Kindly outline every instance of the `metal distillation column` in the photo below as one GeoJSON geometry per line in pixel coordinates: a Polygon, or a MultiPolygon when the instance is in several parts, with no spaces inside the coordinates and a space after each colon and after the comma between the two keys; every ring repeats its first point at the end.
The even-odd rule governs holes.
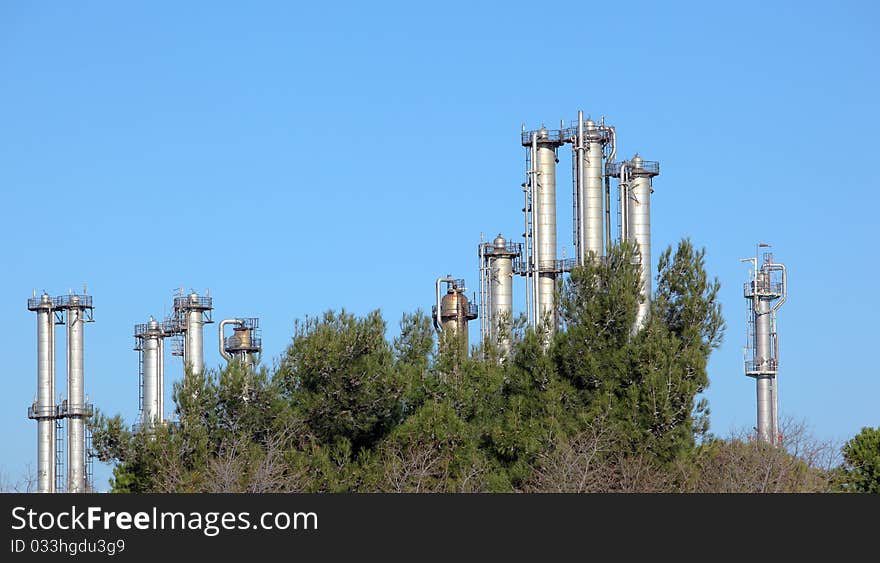
{"type": "Polygon", "coordinates": [[[143,394],[141,408],[141,424],[145,427],[161,424],[164,420],[163,397],[164,393],[163,384],[163,366],[164,362],[163,345],[164,333],[160,324],[151,317],[147,324],[135,326],[135,335],[141,348],[142,360],[143,394]]]}
{"type": "Polygon", "coordinates": [[[37,448],[37,477],[38,493],[55,493],[56,476],[55,472],[56,466],[55,454],[56,448],[55,421],[57,417],[57,409],[54,403],[55,372],[54,357],[54,326],[53,313],[54,305],[49,295],[44,293],[38,298],[29,299],[28,309],[37,312],[37,401],[28,411],[29,418],[37,420],[38,425],[37,448]]]}
{"type": "Polygon", "coordinates": [[[489,311],[484,310],[482,318],[489,317],[489,336],[504,356],[510,354],[512,321],[512,300],[513,258],[520,255],[519,244],[509,243],[499,234],[485,253],[488,258],[488,273],[489,311]]]}
{"type": "Polygon", "coordinates": [[[534,245],[536,255],[537,287],[536,327],[546,324],[549,334],[555,332],[557,321],[555,298],[557,271],[556,176],[556,149],[562,142],[558,139],[551,139],[547,128],[541,128],[537,133],[535,154],[536,162],[532,165],[536,172],[536,194],[534,192],[532,205],[535,206],[535,196],[537,193],[536,222],[533,229],[537,235],[534,245]]]}
{"type": "Polygon", "coordinates": [[[758,439],[763,442],[778,445],[780,441],[778,418],[778,341],[776,329],[776,312],[787,299],[787,274],[784,264],[774,263],[772,254],[765,252],[763,264],[758,269],[757,258],[743,259],[753,264],[753,278],[744,285],[744,296],[749,302],[748,332],[746,356],[746,375],[756,379],[757,424],[756,428],[758,439]]]}
{"type": "MultiPolygon", "coordinates": [[[[604,254],[603,235],[603,167],[602,162],[604,138],[596,123],[588,119],[584,125],[584,131],[583,140],[586,144],[586,151],[583,155],[582,168],[585,172],[585,180],[581,204],[584,210],[583,217],[585,224],[581,229],[583,239],[579,259],[583,264],[591,252],[596,257],[600,257],[604,254]]],[[[583,113],[579,112],[579,120],[583,113]]]]}
{"type": "Polygon", "coordinates": [[[637,153],[625,168],[629,171],[631,179],[627,188],[626,207],[626,216],[622,223],[625,227],[625,231],[629,240],[635,244],[639,252],[640,275],[641,279],[641,299],[638,308],[634,329],[639,330],[644,326],[649,312],[652,292],[650,201],[652,190],[652,178],[659,174],[659,163],[651,161],[643,161],[637,153]]]}
{"type": "Polygon", "coordinates": [[[174,298],[174,309],[178,324],[178,330],[184,331],[184,344],[183,355],[185,369],[189,368],[192,373],[201,373],[204,369],[204,355],[203,336],[204,324],[213,322],[209,316],[212,309],[212,301],[209,295],[202,297],[193,292],[187,296],[180,295],[174,298]]]}
{"type": "Polygon", "coordinates": [[[85,317],[84,311],[91,308],[91,296],[71,294],[60,306],[66,308],[67,318],[67,399],[65,413],[68,419],[67,426],[67,492],[74,493],[86,492],[85,455],[85,432],[84,419],[91,414],[91,408],[84,401],[84,388],[83,341],[85,317]]]}
{"type": "Polygon", "coordinates": [[[254,366],[257,362],[261,349],[261,339],[258,334],[260,321],[256,318],[234,318],[221,320],[218,326],[219,344],[219,351],[222,357],[229,363],[237,362],[244,366],[254,366]],[[225,335],[225,327],[228,323],[233,325],[233,335],[227,339],[225,335]]]}

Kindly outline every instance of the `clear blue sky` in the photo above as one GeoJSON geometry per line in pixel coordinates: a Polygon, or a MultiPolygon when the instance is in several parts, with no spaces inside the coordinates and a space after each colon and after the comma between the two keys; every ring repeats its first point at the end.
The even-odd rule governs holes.
{"type": "MultiPolygon", "coordinates": [[[[0,184],[4,233],[0,339],[6,367],[0,414],[4,431],[0,471],[15,481],[36,461],[36,424],[24,416],[36,390],[35,318],[25,307],[33,288],[59,295],[86,282],[95,302],[95,321],[86,331],[86,389],[95,405],[133,421],[137,414],[137,354],[132,349],[132,325],[168,312],[174,287],[211,289],[217,319],[236,315],[261,317],[266,360],[272,362],[290,341],[294,319],[343,306],[359,314],[380,307],[393,330],[402,312],[431,307],[433,278],[450,272],[477,288],[476,246],[481,232],[520,235],[522,163],[519,128],[573,119],[578,108],[617,126],[622,157],[637,152],[662,163],[653,198],[654,253],[686,236],[708,249],[708,270],[720,279],[728,337],[710,363],[712,423],[716,433],[754,425],[755,383],[742,374],[745,304],[740,291],[748,269],[738,260],[753,253],[756,241],[770,242],[790,273],[790,298],[779,314],[781,412],[808,420],[822,438],[846,439],[865,425],[880,426],[877,344],[877,181],[873,169],[879,151],[877,9],[874,2],[603,3],[374,3],[74,2],[38,3],[5,1],[0,4],[0,184]]],[[[559,240],[571,253],[570,170],[567,149],[560,164],[559,240]]],[[[206,363],[219,366],[214,324],[206,331],[206,363]]],[[[168,358],[166,376],[169,388],[182,372],[178,358],[168,358]]],[[[110,470],[97,467],[96,484],[104,489],[110,470]]]]}

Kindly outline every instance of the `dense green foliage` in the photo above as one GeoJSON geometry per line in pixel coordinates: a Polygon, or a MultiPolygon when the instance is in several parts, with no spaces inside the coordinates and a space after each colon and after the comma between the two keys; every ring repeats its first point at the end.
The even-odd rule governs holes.
{"type": "Polygon", "coordinates": [[[864,427],[861,432],[843,446],[844,465],[843,489],[854,492],[875,493],[880,493],[880,428],[874,428],[864,427]]]}
{"type": "MultiPolygon", "coordinates": [[[[691,490],[721,489],[705,473],[723,460],[762,457],[749,443],[714,441],[706,437],[708,408],[696,398],[709,382],[707,363],[725,328],[717,299],[718,283],[707,278],[703,253],[685,241],[661,254],[649,320],[641,331],[632,330],[640,293],[635,253],[630,245],[617,246],[606,260],[577,268],[559,290],[561,328],[544,348],[545,336],[522,328],[521,319],[513,323],[514,346],[510,358],[501,358],[491,343],[469,355],[447,342],[435,343],[431,320],[421,312],[402,316],[399,337],[388,343],[385,323],[378,311],[361,318],[340,310],[296,324],[291,344],[274,369],[249,370],[237,365],[204,374],[188,374],[175,387],[176,423],[148,431],[129,431],[119,417],[94,420],[94,446],[102,460],[116,462],[112,490],[122,492],[165,491],[454,491],[691,490]]],[[[779,490],[815,489],[810,479],[791,479],[791,470],[779,490]]],[[[751,483],[726,488],[754,490],[751,483]]]]}

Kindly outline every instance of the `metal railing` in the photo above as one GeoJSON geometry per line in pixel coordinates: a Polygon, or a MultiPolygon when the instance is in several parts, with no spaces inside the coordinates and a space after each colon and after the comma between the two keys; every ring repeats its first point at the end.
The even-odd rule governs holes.
{"type": "Polygon", "coordinates": [[[566,141],[565,130],[544,128],[546,134],[542,135],[541,130],[527,131],[522,132],[521,137],[521,141],[523,146],[531,145],[531,137],[533,133],[537,134],[537,140],[539,144],[548,142],[563,143],[566,141]]]}
{"type": "Polygon", "coordinates": [[[196,296],[195,298],[188,296],[176,296],[173,300],[173,307],[175,311],[180,311],[196,309],[197,310],[204,310],[212,308],[212,298],[208,296],[196,296]]]}
{"type": "Polygon", "coordinates": [[[28,310],[34,311],[43,308],[51,309],[54,308],[54,303],[50,297],[48,302],[42,302],[42,296],[35,297],[28,298],[28,310]]]}
{"type": "Polygon", "coordinates": [[[765,360],[759,360],[749,359],[745,360],[745,371],[747,375],[776,374],[778,371],[778,361],[774,358],[770,358],[765,360]]]}
{"type": "MultiPolygon", "coordinates": [[[[655,176],[660,174],[659,161],[650,161],[642,160],[639,168],[634,168],[629,161],[625,161],[628,166],[628,170],[637,175],[639,174],[655,176]]],[[[610,176],[619,176],[621,167],[624,162],[616,161],[610,161],[606,163],[606,174],[610,176]]]]}
{"type": "Polygon", "coordinates": [[[29,419],[55,419],[63,416],[58,405],[39,406],[35,405],[31,405],[28,409],[28,413],[27,415],[29,419]]]}
{"type": "Polygon", "coordinates": [[[56,309],[69,308],[74,308],[89,309],[93,308],[92,301],[92,296],[84,294],[70,294],[55,297],[53,301],[54,301],[56,309]]]}
{"type": "Polygon", "coordinates": [[[757,294],[759,296],[780,297],[783,293],[783,284],[780,282],[757,282],[757,286],[755,289],[755,281],[744,282],[744,297],[749,298],[753,297],[757,294]]]}
{"type": "Polygon", "coordinates": [[[225,339],[224,346],[224,350],[229,353],[240,352],[259,352],[262,348],[262,339],[259,337],[254,337],[252,336],[247,344],[243,344],[233,335],[225,339]]]}
{"type": "Polygon", "coordinates": [[[161,324],[163,332],[167,335],[177,334],[183,332],[185,328],[185,319],[172,316],[165,319],[161,324]]]}
{"type": "Polygon", "coordinates": [[[90,417],[94,415],[94,405],[87,403],[80,405],[69,405],[65,400],[59,408],[59,416],[69,417],[78,416],[90,417]]]}

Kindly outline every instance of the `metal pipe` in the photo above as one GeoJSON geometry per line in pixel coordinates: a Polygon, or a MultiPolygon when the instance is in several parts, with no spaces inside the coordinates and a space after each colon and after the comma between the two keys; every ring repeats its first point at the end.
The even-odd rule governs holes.
{"type": "Polygon", "coordinates": [[[775,313],[787,299],[787,272],[784,264],[772,263],[768,265],[770,270],[774,270],[781,271],[782,275],[781,277],[782,287],[782,294],[779,300],[773,305],[772,311],[775,313]]]}
{"type": "Polygon", "coordinates": [[[619,188],[620,222],[620,241],[622,242],[628,240],[628,227],[627,223],[628,203],[628,192],[626,176],[629,166],[629,162],[622,162],[620,166],[619,177],[619,188]]]}
{"type": "Polygon", "coordinates": [[[68,373],[67,381],[68,401],[67,444],[68,448],[67,481],[67,492],[74,493],[85,492],[84,452],[85,440],[83,415],[84,411],[83,348],[83,309],[75,305],[79,302],[78,296],[72,295],[70,301],[71,305],[67,311],[67,323],[68,373]]]}
{"type": "Polygon", "coordinates": [[[611,213],[610,208],[611,204],[610,187],[610,178],[608,173],[611,163],[615,161],[617,149],[616,131],[613,126],[608,126],[604,129],[610,133],[611,143],[611,150],[608,158],[606,161],[604,177],[605,181],[605,226],[606,248],[606,254],[610,254],[612,241],[611,228],[611,213]]]}
{"type": "Polygon", "coordinates": [[[540,200],[538,182],[539,170],[537,160],[538,151],[537,146],[537,133],[533,132],[531,136],[531,161],[532,167],[530,179],[531,189],[532,238],[532,260],[533,264],[532,281],[533,287],[532,310],[533,314],[532,325],[536,330],[540,321],[542,304],[539,293],[540,263],[541,252],[539,243],[541,235],[539,217],[539,204],[540,200]]]}
{"type": "Polygon", "coordinates": [[[532,291],[531,274],[531,258],[529,225],[530,209],[529,192],[531,168],[527,169],[527,181],[523,184],[524,200],[524,253],[523,259],[525,273],[526,289],[525,293],[526,309],[526,315],[531,323],[531,295],[532,291]]]}
{"type": "Polygon", "coordinates": [[[158,340],[158,364],[159,368],[158,377],[158,419],[160,423],[164,421],[164,393],[165,389],[164,382],[164,360],[165,356],[164,351],[164,333],[158,340]]]}
{"type": "Polygon", "coordinates": [[[436,295],[436,301],[434,323],[435,329],[438,333],[443,331],[443,326],[441,318],[441,293],[440,284],[444,282],[454,283],[454,278],[448,276],[437,278],[435,283],[436,295]]]}
{"type": "Polygon", "coordinates": [[[225,338],[224,329],[227,324],[243,325],[244,321],[240,319],[234,318],[232,319],[225,319],[221,320],[218,327],[219,343],[219,351],[222,357],[229,363],[233,362],[234,359],[232,355],[225,350],[225,338]]]}
{"type": "MultiPolygon", "coordinates": [[[[50,385],[49,402],[47,405],[57,417],[57,409],[56,380],[57,376],[56,365],[56,333],[54,319],[54,311],[49,311],[48,323],[50,344],[49,379],[50,385]]],[[[51,444],[50,448],[51,466],[50,473],[52,477],[50,485],[50,492],[57,492],[59,478],[57,452],[57,441],[58,439],[56,426],[58,418],[54,418],[51,422],[50,426],[51,430],[46,431],[51,433],[51,444]]]]}
{"type": "Polygon", "coordinates": [[[585,231],[585,219],[583,199],[584,185],[584,166],[585,154],[583,120],[583,111],[578,110],[578,123],[577,142],[575,154],[576,158],[576,198],[577,212],[576,222],[577,226],[576,255],[578,264],[584,264],[586,252],[585,231]]]}

